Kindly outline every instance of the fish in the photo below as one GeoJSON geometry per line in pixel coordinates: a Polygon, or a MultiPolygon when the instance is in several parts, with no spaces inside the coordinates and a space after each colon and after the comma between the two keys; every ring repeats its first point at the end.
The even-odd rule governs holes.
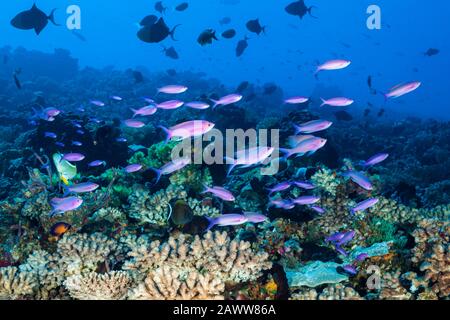
{"type": "Polygon", "coordinates": [[[369,158],[368,160],[360,162],[360,165],[366,168],[369,167],[376,165],[382,162],[388,158],[390,154],[386,153],[379,153],[369,158]]]}
{"type": "Polygon", "coordinates": [[[269,196],[274,193],[284,191],[290,188],[291,187],[291,183],[286,181],[287,182],[283,182],[279,183],[272,187],[267,189],[269,192],[269,196]]]}
{"type": "Polygon", "coordinates": [[[186,157],[187,158],[182,158],[176,159],[162,166],[160,169],[150,168],[156,175],[155,181],[155,185],[158,183],[162,175],[168,175],[172,173],[182,169],[191,163],[191,159],[186,157]]]}
{"type": "Polygon", "coordinates": [[[348,177],[362,188],[368,191],[369,191],[373,190],[373,186],[368,177],[367,177],[361,172],[351,170],[341,174],[345,177],[348,177]]]}
{"type": "Polygon", "coordinates": [[[331,242],[336,243],[342,239],[345,236],[346,232],[337,232],[325,238],[326,243],[327,242],[331,242]]]}
{"type": "Polygon", "coordinates": [[[230,39],[235,38],[233,37],[237,34],[236,33],[235,29],[229,29],[227,30],[223,32],[222,32],[221,36],[226,39],[230,39]]]}
{"type": "Polygon", "coordinates": [[[52,158],[60,179],[65,185],[69,185],[69,180],[73,179],[76,175],[77,174],[77,170],[76,166],[69,162],[69,161],[62,159],[63,157],[60,153],[56,153],[54,154],[53,154],[52,158]]]}
{"type": "Polygon", "coordinates": [[[71,227],[71,225],[67,223],[63,222],[57,222],[52,226],[50,230],[50,234],[57,237],[60,237],[69,231],[71,227]]]}
{"type": "Polygon", "coordinates": [[[305,0],[299,0],[292,3],[285,7],[285,11],[289,14],[291,15],[298,16],[301,20],[308,13],[311,17],[316,18],[316,17],[312,15],[312,9],[317,7],[313,6],[309,7],[307,7],[304,1],[305,0]]]}
{"type": "Polygon", "coordinates": [[[163,51],[167,57],[168,57],[175,60],[179,59],[179,56],[177,52],[173,46],[172,47],[166,48],[164,46],[163,51]]]}
{"type": "Polygon", "coordinates": [[[192,210],[188,204],[185,200],[177,200],[171,208],[171,212],[169,215],[169,217],[175,225],[184,225],[192,221],[194,214],[192,210]]]}
{"type": "Polygon", "coordinates": [[[366,211],[365,210],[370,208],[377,204],[379,200],[380,199],[374,198],[370,198],[359,203],[353,208],[349,211],[352,213],[353,216],[356,212],[366,211]]]}
{"type": "Polygon", "coordinates": [[[237,44],[235,52],[236,56],[237,57],[243,56],[242,55],[248,47],[248,42],[249,38],[247,37],[243,38],[245,39],[240,40],[237,44]]]}
{"type": "Polygon", "coordinates": [[[123,101],[123,98],[119,96],[115,95],[110,96],[110,99],[116,101],[123,101]]]}
{"type": "Polygon", "coordinates": [[[127,139],[124,137],[119,137],[115,139],[117,140],[115,141],[122,143],[127,142],[127,139]]]}
{"type": "Polygon", "coordinates": [[[188,89],[188,87],[183,85],[168,85],[157,89],[157,94],[161,93],[170,94],[180,94],[186,92],[188,89]]]}
{"type": "Polygon", "coordinates": [[[33,4],[32,8],[28,10],[21,12],[14,17],[10,22],[12,26],[18,29],[25,30],[29,30],[34,29],[36,34],[39,35],[42,31],[47,25],[49,20],[51,22],[56,26],[60,26],[55,22],[54,15],[55,9],[52,10],[48,17],[44,12],[37,8],[36,4],[33,4]]]}
{"type": "Polygon", "coordinates": [[[130,119],[128,119],[123,121],[124,125],[130,128],[141,128],[145,126],[145,123],[141,121],[130,119]]]}
{"type": "Polygon", "coordinates": [[[348,106],[354,103],[354,100],[348,98],[342,97],[335,97],[337,98],[333,98],[326,100],[322,98],[320,98],[322,101],[321,107],[327,105],[335,107],[343,107],[348,106]]]}
{"type": "Polygon", "coordinates": [[[144,146],[140,145],[133,145],[135,144],[128,146],[128,148],[134,152],[145,149],[148,149],[144,146]]]}
{"type": "Polygon", "coordinates": [[[333,122],[319,119],[320,120],[314,120],[298,125],[294,125],[295,131],[296,129],[296,134],[302,133],[303,134],[309,134],[319,132],[327,129],[333,125],[333,122]]]}
{"type": "Polygon", "coordinates": [[[339,70],[347,68],[351,63],[351,61],[347,60],[341,60],[337,59],[339,60],[330,60],[318,66],[315,72],[316,77],[320,71],[325,71],[339,70]]]}
{"type": "Polygon", "coordinates": [[[226,164],[230,165],[226,174],[229,175],[233,169],[237,166],[249,167],[255,165],[260,164],[270,157],[275,149],[272,147],[255,147],[246,149],[236,152],[236,159],[225,157],[226,164]]]}
{"type": "Polygon", "coordinates": [[[57,134],[52,132],[45,132],[44,135],[44,137],[48,138],[55,139],[57,138],[57,134]]]}
{"type": "Polygon", "coordinates": [[[65,148],[65,144],[62,142],[55,142],[55,145],[63,148],[64,146],[65,148]]]}
{"type": "Polygon", "coordinates": [[[371,94],[375,95],[377,94],[377,90],[375,90],[372,86],[372,76],[369,75],[367,81],[368,86],[370,90],[371,94]]]}
{"type": "Polygon", "coordinates": [[[18,77],[18,74],[15,72],[14,71],[13,78],[13,79],[17,89],[21,90],[22,89],[22,85],[18,77]]]}
{"type": "Polygon", "coordinates": [[[218,106],[224,106],[236,103],[242,100],[243,96],[239,94],[232,94],[222,97],[218,100],[211,99],[211,100],[214,104],[212,108],[214,109],[218,106]]]}
{"type": "Polygon", "coordinates": [[[335,245],[335,248],[338,253],[346,257],[347,255],[348,257],[348,254],[341,246],[337,245],[335,245]]]}
{"type": "Polygon", "coordinates": [[[303,181],[294,181],[293,183],[296,187],[307,190],[311,190],[316,188],[317,187],[313,184],[309,182],[303,181]]]}
{"type": "Polygon", "coordinates": [[[231,18],[227,17],[224,17],[219,20],[219,24],[224,25],[226,25],[230,23],[231,22],[231,18]]]}
{"type": "Polygon", "coordinates": [[[207,231],[211,229],[213,227],[217,225],[218,226],[232,226],[245,224],[248,220],[248,219],[245,215],[241,214],[225,214],[218,217],[213,218],[207,217],[205,218],[208,220],[209,224],[206,230],[207,231]]]}
{"type": "Polygon", "coordinates": [[[60,198],[52,198],[50,201],[50,206],[52,207],[52,211],[50,212],[50,216],[52,217],[58,214],[64,214],[65,212],[72,211],[77,209],[82,205],[83,201],[82,199],[77,197],[71,196],[72,197],[60,198]]]}
{"type": "Polygon", "coordinates": [[[355,266],[348,264],[350,265],[346,265],[342,267],[345,272],[351,275],[356,275],[358,273],[355,266]]]}
{"type": "Polygon", "coordinates": [[[157,111],[157,107],[153,106],[144,106],[143,108],[137,109],[130,108],[130,109],[133,113],[133,118],[135,118],[137,116],[149,116],[155,114],[157,111]]]}
{"type": "Polygon", "coordinates": [[[197,41],[201,46],[204,46],[208,44],[212,44],[213,40],[218,40],[218,38],[216,36],[216,31],[212,29],[206,29],[198,36],[197,41]]]}
{"type": "Polygon", "coordinates": [[[400,84],[390,89],[388,93],[384,94],[386,100],[390,98],[398,98],[414,91],[420,87],[421,86],[421,82],[415,81],[413,82],[409,82],[404,84],[400,84]]]}
{"type": "Polygon", "coordinates": [[[316,137],[312,137],[312,138],[305,139],[305,140],[299,143],[296,147],[290,149],[282,148],[278,149],[286,155],[283,157],[287,159],[295,154],[297,157],[305,155],[309,156],[313,155],[316,151],[323,147],[324,147],[327,142],[327,139],[320,138],[316,137]]]}
{"type": "Polygon", "coordinates": [[[246,219],[247,217],[247,222],[252,223],[261,223],[269,220],[268,217],[260,213],[254,212],[242,212],[246,219]]]}
{"type": "Polygon", "coordinates": [[[370,114],[371,110],[369,109],[365,109],[363,114],[364,116],[365,117],[366,117],[370,114]]]}
{"type": "Polygon", "coordinates": [[[205,120],[193,120],[191,121],[187,121],[176,125],[169,128],[162,126],[157,126],[167,133],[166,140],[167,142],[172,138],[178,138],[180,141],[187,138],[200,136],[208,132],[214,128],[215,124],[205,120]]]}
{"type": "Polygon", "coordinates": [[[289,104],[301,104],[305,103],[309,101],[309,98],[300,96],[295,96],[297,97],[292,97],[284,100],[284,103],[289,104]]]}
{"type": "Polygon", "coordinates": [[[185,104],[185,106],[186,106],[193,109],[204,110],[209,108],[210,106],[209,104],[204,102],[198,101],[193,101],[185,104]]]}
{"type": "Polygon", "coordinates": [[[144,167],[140,164],[131,164],[127,166],[124,169],[125,172],[128,173],[134,173],[139,171],[144,167]]]}
{"type": "Polygon", "coordinates": [[[82,135],[84,135],[85,132],[82,130],[76,130],[76,133],[82,135]]]}
{"type": "Polygon", "coordinates": [[[259,19],[255,19],[253,20],[249,20],[246,24],[247,29],[251,32],[255,33],[258,35],[262,34],[260,33],[265,33],[265,30],[266,26],[261,26],[259,19]]]}
{"type": "Polygon", "coordinates": [[[430,48],[423,54],[430,57],[436,55],[440,53],[440,50],[435,48],[430,48]]]}
{"type": "Polygon", "coordinates": [[[72,144],[74,146],[81,146],[84,144],[82,142],[78,141],[72,141],[71,145],[72,144]]]}
{"type": "Polygon", "coordinates": [[[342,121],[351,121],[353,120],[353,116],[352,115],[345,111],[338,111],[334,113],[334,114],[337,120],[342,121]]]}
{"type": "Polygon", "coordinates": [[[301,196],[297,198],[292,200],[293,203],[299,205],[311,205],[316,203],[320,201],[320,197],[316,196],[301,196]]]}
{"type": "Polygon", "coordinates": [[[141,72],[136,70],[132,72],[132,74],[134,78],[136,84],[144,82],[144,78],[141,72]]]}
{"type": "Polygon", "coordinates": [[[235,198],[233,194],[229,191],[222,187],[215,186],[211,187],[204,185],[204,189],[205,188],[201,193],[203,194],[206,193],[211,193],[218,198],[225,201],[229,201],[230,202],[235,201],[235,198]]]}
{"type": "Polygon", "coordinates": [[[81,161],[85,159],[85,155],[84,155],[80,153],[66,153],[68,154],[64,154],[61,160],[66,160],[70,162],[77,162],[81,161]]]}
{"type": "Polygon", "coordinates": [[[353,239],[355,235],[355,231],[351,230],[352,231],[345,232],[342,236],[336,243],[339,246],[341,246],[349,242],[353,239]]]}
{"type": "Polygon", "coordinates": [[[166,6],[165,8],[162,1],[157,1],[154,6],[155,10],[161,14],[164,14],[167,8],[166,6]]]}
{"type": "Polygon", "coordinates": [[[142,26],[151,26],[155,24],[158,20],[158,17],[155,15],[148,15],[141,20],[139,24],[142,26]]]}
{"type": "Polygon", "coordinates": [[[185,2],[184,2],[180,4],[175,7],[175,10],[179,11],[182,12],[180,11],[184,11],[189,7],[189,3],[185,2]]]}
{"type": "Polygon", "coordinates": [[[369,258],[369,255],[366,253],[360,253],[362,254],[358,254],[355,258],[355,261],[360,262],[364,261],[365,259],[369,258]]]}
{"type": "Polygon", "coordinates": [[[174,36],[176,29],[181,25],[177,25],[172,28],[172,30],[168,27],[163,18],[161,17],[156,23],[152,25],[148,25],[144,26],[138,31],[137,36],[141,41],[148,43],[159,43],[165,39],[169,36],[176,41],[174,36]]]}
{"type": "Polygon", "coordinates": [[[286,210],[290,210],[294,208],[296,204],[289,200],[280,199],[282,200],[270,200],[269,206],[274,206],[277,208],[286,210]]]}
{"type": "Polygon", "coordinates": [[[91,162],[87,165],[90,167],[98,167],[104,165],[102,166],[106,166],[106,162],[102,160],[95,160],[91,162]]]}
{"type": "Polygon", "coordinates": [[[383,109],[380,109],[377,115],[378,117],[382,117],[384,115],[385,111],[385,109],[381,108],[383,109]]]}
{"type": "Polygon", "coordinates": [[[311,208],[309,209],[311,209],[320,214],[322,214],[326,213],[326,210],[319,206],[313,205],[309,207],[311,208]]]}
{"type": "Polygon", "coordinates": [[[77,194],[81,193],[85,193],[95,191],[99,186],[98,184],[91,182],[84,182],[86,183],[75,184],[70,186],[66,186],[64,187],[65,191],[64,196],[65,197],[70,194],[75,193],[77,194]]]}
{"type": "Polygon", "coordinates": [[[172,110],[177,109],[183,106],[184,104],[184,102],[179,100],[170,100],[157,104],[155,108],[167,110],[172,110]]]}
{"type": "Polygon", "coordinates": [[[105,106],[105,103],[101,101],[97,100],[91,100],[90,103],[95,106],[101,107],[105,106]]]}

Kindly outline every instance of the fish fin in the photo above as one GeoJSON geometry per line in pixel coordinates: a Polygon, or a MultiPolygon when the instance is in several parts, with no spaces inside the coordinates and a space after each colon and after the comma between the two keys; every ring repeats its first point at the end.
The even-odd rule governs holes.
{"type": "Polygon", "coordinates": [[[312,10],[313,8],[316,9],[318,8],[316,6],[312,6],[307,9],[307,10],[310,16],[313,18],[317,19],[319,17],[317,17],[313,15],[312,14],[312,10]]]}
{"type": "Polygon", "coordinates": [[[61,25],[55,22],[54,13],[57,9],[55,9],[57,8],[53,9],[48,17],[47,17],[49,21],[50,21],[56,26],[61,26],[61,25]]]}
{"type": "Polygon", "coordinates": [[[279,151],[285,154],[282,158],[286,160],[290,157],[292,156],[292,154],[291,150],[284,148],[279,148],[279,151]]]}
{"type": "Polygon", "coordinates": [[[231,163],[227,170],[227,177],[229,176],[231,172],[236,166],[236,161],[234,159],[227,157],[225,157],[226,162],[224,163],[226,164],[231,163]]]}
{"type": "Polygon", "coordinates": [[[325,99],[321,98],[320,98],[322,102],[323,103],[319,106],[322,107],[324,106],[327,105],[327,103],[325,99]]]}
{"type": "Polygon", "coordinates": [[[153,168],[149,168],[149,170],[153,171],[156,175],[155,181],[154,185],[157,185],[161,178],[162,174],[161,170],[153,168]]]}
{"type": "Polygon", "coordinates": [[[208,232],[215,224],[215,219],[210,217],[205,216],[206,220],[207,219],[209,224],[208,225],[208,226],[204,232],[208,232]]]}
{"type": "Polygon", "coordinates": [[[315,154],[317,150],[312,150],[314,151],[310,151],[306,153],[306,157],[307,155],[308,157],[314,155],[315,154]]]}
{"type": "Polygon", "coordinates": [[[169,35],[171,36],[172,40],[177,41],[174,37],[174,34],[176,30],[181,24],[177,24],[179,25],[174,26],[172,30],[170,31],[169,35]]]}
{"type": "Polygon", "coordinates": [[[301,127],[295,124],[293,124],[293,126],[295,130],[296,134],[302,133],[301,132],[301,127]]]}
{"type": "Polygon", "coordinates": [[[63,191],[64,189],[63,197],[67,197],[71,192],[69,189],[67,185],[63,185],[63,191]]]}
{"type": "Polygon", "coordinates": [[[219,102],[219,101],[213,99],[209,99],[215,104],[212,106],[212,109],[214,109],[218,106],[219,102]]]}
{"type": "Polygon", "coordinates": [[[172,132],[167,128],[161,125],[157,126],[162,129],[167,135],[165,141],[163,142],[167,143],[168,143],[168,142],[172,137],[172,132]]]}
{"type": "Polygon", "coordinates": [[[167,220],[168,222],[170,220],[173,210],[173,209],[170,203],[168,203],[168,205],[170,209],[167,220]]]}
{"type": "Polygon", "coordinates": [[[136,109],[132,108],[129,109],[134,113],[132,118],[134,118],[137,114],[138,111],[136,109]]]}
{"type": "Polygon", "coordinates": [[[203,194],[209,192],[209,188],[204,182],[203,184],[204,190],[199,193],[203,194]]]}

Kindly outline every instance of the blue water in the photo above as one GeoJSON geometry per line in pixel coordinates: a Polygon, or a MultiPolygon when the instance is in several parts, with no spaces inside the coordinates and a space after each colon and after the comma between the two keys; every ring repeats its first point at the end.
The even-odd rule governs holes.
{"type": "Polygon", "coordinates": [[[363,108],[369,102],[379,106],[384,105],[383,96],[371,96],[366,83],[368,75],[373,75],[374,86],[382,92],[399,83],[409,81],[422,81],[422,86],[415,92],[387,105],[385,109],[392,114],[449,119],[448,104],[450,97],[448,87],[450,23],[448,19],[449,3],[443,0],[435,1],[431,4],[420,0],[397,1],[349,1],[309,0],[305,4],[317,6],[313,13],[318,19],[306,16],[301,20],[297,17],[288,15],[283,8],[292,1],[266,0],[262,1],[242,0],[235,4],[225,4],[226,0],[189,1],[190,7],[185,12],[175,12],[174,7],[183,1],[164,0],[164,4],[169,7],[165,18],[169,27],[181,24],[175,35],[179,42],[168,38],[159,44],[142,43],[136,36],[138,29],[137,23],[147,14],[155,14],[154,1],[144,0],[123,1],[115,0],[37,0],[37,6],[46,13],[57,7],[56,21],[64,25],[58,28],[50,23],[38,37],[33,31],[24,31],[13,28],[9,22],[19,12],[31,8],[34,0],[18,1],[3,1],[0,5],[0,46],[6,45],[51,52],[56,48],[70,49],[72,56],[78,58],[81,66],[113,66],[119,69],[142,66],[154,71],[168,69],[203,71],[232,87],[244,80],[263,83],[273,82],[279,85],[287,95],[312,95],[318,84],[322,83],[329,87],[338,87],[341,93],[356,100],[356,104],[363,108]],[[353,61],[351,67],[345,70],[321,75],[317,82],[312,75],[316,64],[339,56],[353,61]],[[222,39],[202,48],[196,40],[201,31],[208,28],[216,29],[218,34],[229,28],[235,28],[239,34],[232,40],[222,39]],[[78,32],[86,38],[87,42],[82,42],[65,27],[67,17],[66,8],[70,5],[78,5],[81,9],[81,28],[78,32]],[[366,9],[371,3],[381,7],[382,30],[369,30],[366,26],[366,9]],[[262,25],[267,25],[267,35],[249,34],[245,27],[247,20],[259,18],[262,25]],[[250,36],[249,47],[242,57],[235,58],[236,43],[246,35],[250,36]],[[170,60],[162,54],[162,45],[175,47],[180,56],[179,60],[170,60]],[[437,56],[429,57],[423,54],[429,47],[438,48],[441,52],[437,56]],[[221,26],[218,21],[225,16],[232,18],[229,25],[221,26]]]}

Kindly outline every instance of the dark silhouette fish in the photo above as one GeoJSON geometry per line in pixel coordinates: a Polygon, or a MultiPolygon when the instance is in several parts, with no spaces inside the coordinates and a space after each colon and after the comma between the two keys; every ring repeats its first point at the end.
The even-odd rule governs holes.
{"type": "Polygon", "coordinates": [[[244,81],[240,83],[236,90],[238,93],[242,93],[248,88],[249,84],[249,82],[248,81],[244,81]]]}
{"type": "Polygon", "coordinates": [[[367,108],[367,109],[364,110],[364,117],[366,117],[370,114],[371,110],[367,108]]]}
{"type": "Polygon", "coordinates": [[[342,121],[349,121],[353,120],[353,118],[348,112],[344,111],[337,111],[339,112],[335,112],[334,114],[337,120],[342,121]]]}
{"type": "Polygon", "coordinates": [[[275,91],[279,88],[274,84],[269,84],[264,87],[264,92],[263,90],[264,95],[270,95],[274,93],[275,93],[275,91]]]}
{"type": "Polygon", "coordinates": [[[141,72],[139,71],[133,71],[133,76],[135,80],[135,84],[144,82],[144,78],[141,72]]]}
{"type": "Polygon", "coordinates": [[[248,46],[248,42],[249,38],[247,37],[243,38],[245,39],[239,41],[236,48],[236,56],[239,57],[244,53],[248,46]]]}
{"type": "Polygon", "coordinates": [[[178,11],[182,11],[186,10],[189,6],[189,3],[185,2],[182,3],[175,7],[176,10],[178,11]]]}
{"type": "Polygon", "coordinates": [[[11,25],[18,29],[25,30],[29,30],[34,29],[37,35],[39,35],[43,29],[47,26],[49,19],[54,25],[59,26],[54,19],[54,13],[56,9],[52,10],[48,17],[44,12],[37,8],[36,4],[34,4],[30,10],[24,11],[16,15],[11,21],[11,25]]]}
{"type": "Polygon", "coordinates": [[[384,115],[385,111],[385,109],[380,109],[377,115],[378,117],[382,117],[384,115]]]}
{"type": "Polygon", "coordinates": [[[371,94],[376,95],[377,93],[377,92],[372,86],[372,76],[369,75],[367,81],[368,86],[370,90],[371,94]]]}
{"type": "Polygon", "coordinates": [[[233,29],[229,29],[225,31],[221,34],[223,38],[229,39],[233,38],[236,34],[236,31],[233,29]]]}
{"type": "Polygon", "coordinates": [[[161,14],[164,14],[167,8],[163,6],[163,2],[161,1],[157,1],[159,2],[156,2],[154,7],[156,11],[157,11],[161,14]]]}
{"type": "Polygon", "coordinates": [[[88,41],[87,40],[84,36],[75,30],[73,30],[72,33],[75,37],[84,42],[88,41]]]}
{"type": "Polygon", "coordinates": [[[438,49],[433,48],[429,48],[424,54],[424,55],[432,57],[430,56],[433,56],[439,54],[440,50],[438,49]]]}
{"type": "Polygon", "coordinates": [[[158,20],[158,17],[155,15],[149,15],[145,17],[140,21],[140,25],[143,26],[151,26],[155,24],[158,20]]]}
{"type": "Polygon", "coordinates": [[[258,34],[256,35],[260,35],[262,33],[260,32],[265,33],[265,30],[266,26],[262,27],[259,21],[259,19],[254,19],[256,20],[251,20],[246,23],[246,26],[249,31],[258,34]]]}
{"type": "Polygon", "coordinates": [[[172,221],[175,225],[184,225],[190,222],[193,218],[194,217],[192,209],[189,206],[184,200],[177,200],[174,204],[172,208],[172,212],[170,216],[170,217],[172,221]]]}
{"type": "Polygon", "coordinates": [[[139,30],[137,34],[138,38],[144,42],[149,43],[157,43],[162,41],[170,35],[173,40],[177,40],[174,37],[174,33],[176,29],[179,25],[176,25],[171,31],[166,24],[163,18],[161,18],[154,24],[149,26],[149,25],[144,26],[141,30],[139,30]]]}
{"type": "Polygon", "coordinates": [[[174,47],[173,46],[169,48],[166,48],[164,47],[163,51],[167,57],[177,60],[175,59],[179,59],[179,56],[174,47]]]}
{"type": "Polygon", "coordinates": [[[22,86],[20,80],[18,78],[18,74],[21,73],[16,71],[13,73],[13,77],[15,84],[17,88],[17,89],[21,90],[22,88],[22,86]]]}
{"type": "Polygon", "coordinates": [[[220,20],[219,21],[220,24],[222,25],[226,25],[230,23],[231,22],[231,18],[227,17],[225,17],[220,20]]]}
{"type": "Polygon", "coordinates": [[[213,40],[218,40],[216,36],[216,32],[212,29],[206,29],[206,30],[202,32],[199,36],[197,40],[198,43],[202,46],[209,44],[212,44],[213,40]]]}
{"type": "Polygon", "coordinates": [[[312,17],[317,18],[311,14],[313,13],[311,12],[313,8],[317,8],[315,6],[307,7],[304,1],[305,0],[299,0],[297,1],[292,3],[288,5],[285,9],[286,12],[292,15],[298,16],[301,20],[307,13],[312,17]]]}

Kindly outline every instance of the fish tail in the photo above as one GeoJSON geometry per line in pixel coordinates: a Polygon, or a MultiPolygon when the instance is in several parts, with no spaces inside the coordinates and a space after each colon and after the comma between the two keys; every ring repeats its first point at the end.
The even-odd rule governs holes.
{"type": "Polygon", "coordinates": [[[205,216],[205,218],[208,220],[208,224],[209,222],[207,229],[206,227],[205,232],[208,232],[215,224],[215,219],[210,217],[205,216]]]}
{"type": "Polygon", "coordinates": [[[203,194],[209,192],[209,188],[204,182],[203,184],[204,190],[199,193],[203,194]]]}
{"type": "Polygon", "coordinates": [[[169,32],[171,33],[169,33],[172,39],[172,40],[177,41],[174,36],[174,34],[176,30],[181,24],[177,24],[179,25],[174,26],[172,30],[169,32]]]}
{"type": "Polygon", "coordinates": [[[162,174],[161,170],[153,168],[149,168],[149,170],[153,171],[156,175],[155,181],[154,185],[158,184],[159,180],[160,181],[162,174]]]}
{"type": "Polygon", "coordinates": [[[66,197],[72,192],[68,189],[70,188],[66,185],[64,185],[62,186],[64,191],[63,196],[64,197],[66,197]]]}
{"type": "Polygon", "coordinates": [[[209,99],[215,104],[212,106],[212,109],[214,109],[218,106],[219,102],[219,101],[213,99],[209,99]]]}
{"type": "Polygon", "coordinates": [[[157,126],[162,129],[167,135],[165,141],[166,144],[172,137],[172,132],[167,128],[161,125],[157,126]]]}
{"type": "Polygon", "coordinates": [[[312,14],[312,9],[317,9],[317,7],[315,6],[310,6],[307,10],[310,16],[313,18],[317,19],[319,17],[317,17],[313,15],[312,14]]]}
{"type": "Polygon", "coordinates": [[[327,101],[325,99],[321,98],[320,98],[322,102],[323,103],[319,106],[322,107],[324,106],[327,105],[327,101]]]}
{"type": "Polygon", "coordinates": [[[279,151],[285,154],[284,155],[282,158],[283,159],[287,160],[288,158],[292,156],[292,154],[291,150],[284,148],[279,148],[279,151]]]}
{"type": "Polygon", "coordinates": [[[295,124],[293,124],[296,134],[299,134],[301,131],[301,127],[295,124]]]}
{"type": "Polygon", "coordinates": [[[236,166],[236,161],[234,159],[227,157],[225,157],[226,162],[225,162],[226,164],[231,163],[227,170],[227,177],[229,176],[231,172],[236,166]]]}
{"type": "Polygon", "coordinates": [[[48,20],[50,20],[55,26],[59,26],[61,25],[55,22],[54,13],[57,9],[55,9],[57,8],[53,9],[48,17],[47,16],[48,20]]]}
{"type": "Polygon", "coordinates": [[[138,111],[136,109],[130,108],[130,109],[133,113],[133,117],[131,118],[133,118],[137,115],[138,111]]]}

